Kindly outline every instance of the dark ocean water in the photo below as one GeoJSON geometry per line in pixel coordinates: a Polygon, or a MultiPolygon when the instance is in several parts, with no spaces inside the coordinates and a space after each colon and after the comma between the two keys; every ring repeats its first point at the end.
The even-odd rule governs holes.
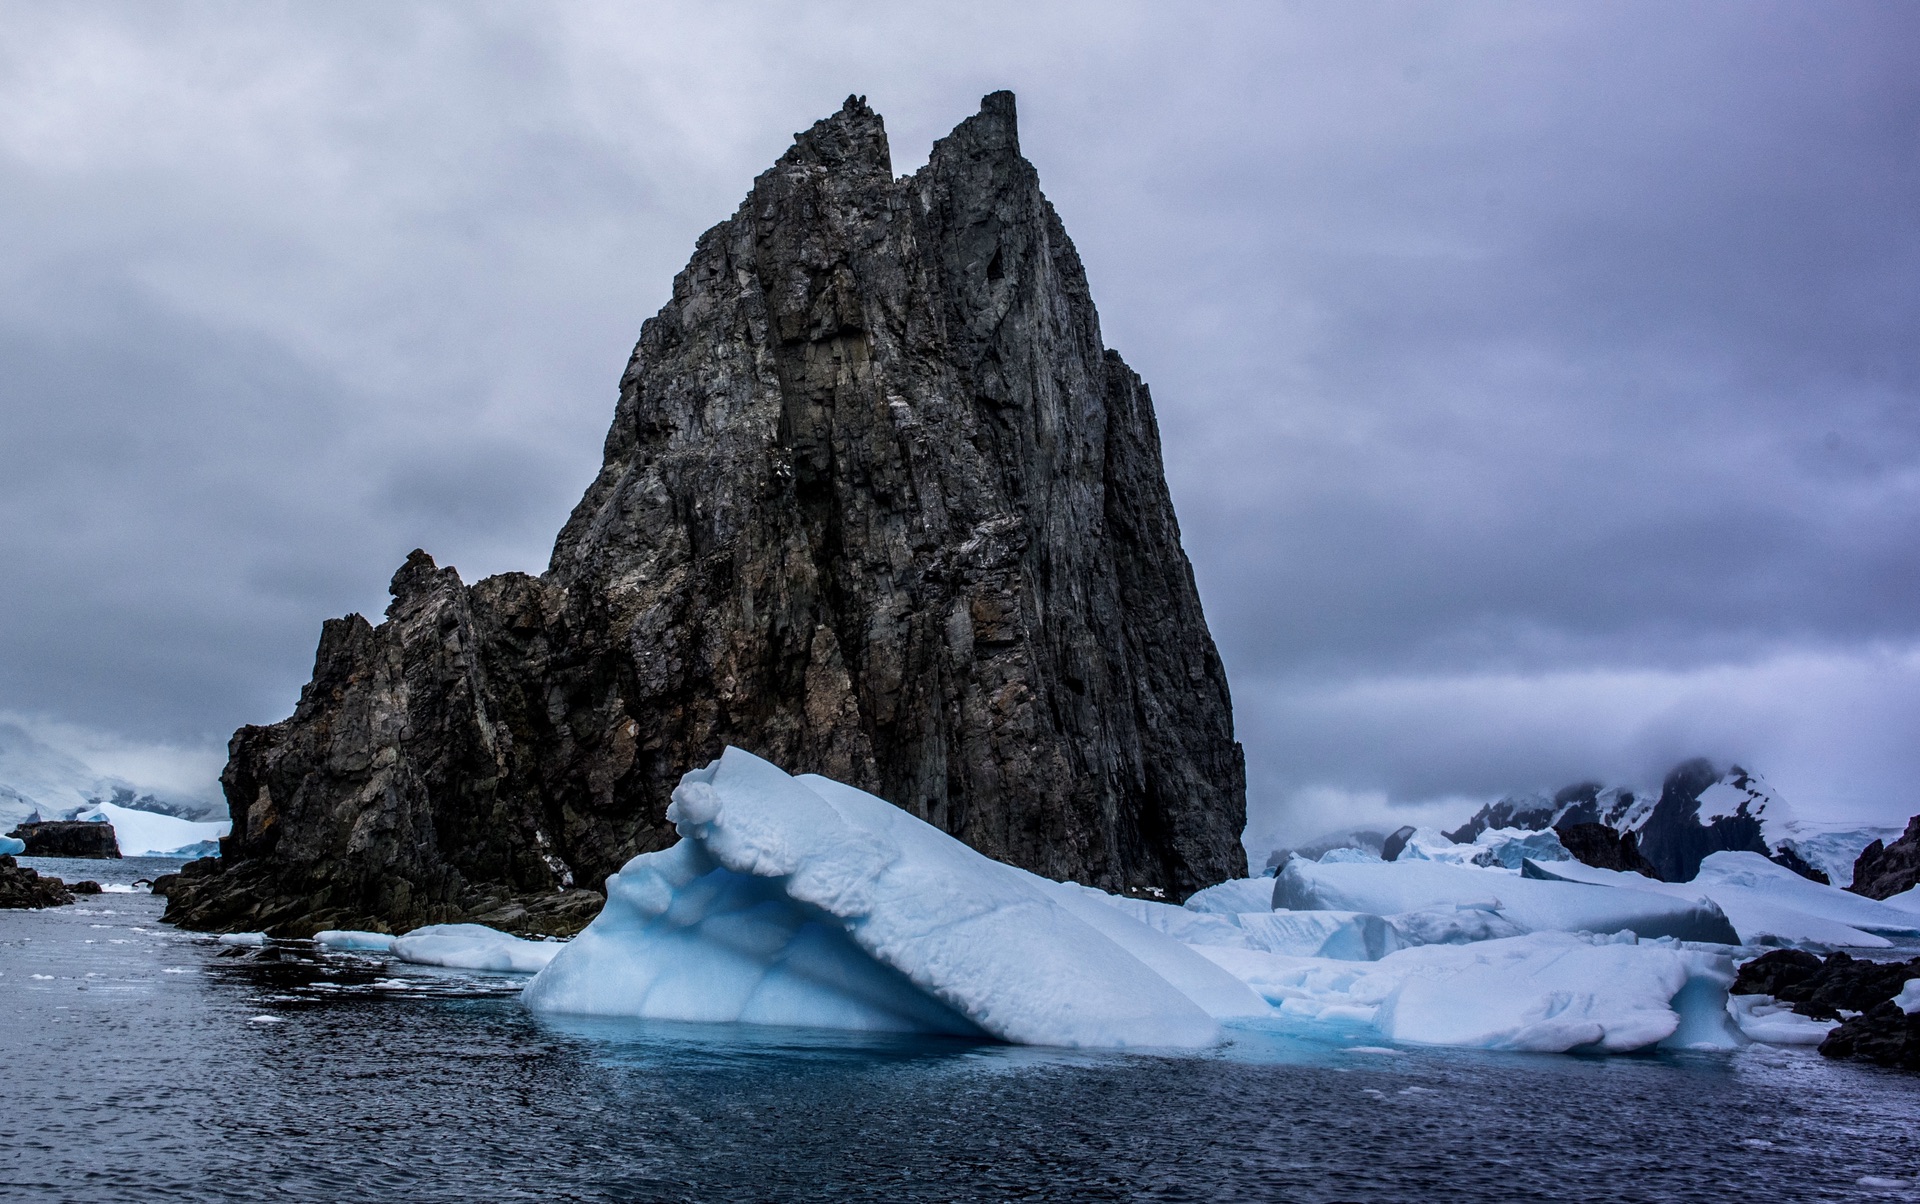
{"type": "Polygon", "coordinates": [[[1920,1079],[1757,1046],[1739,1054],[1601,1059],[1416,1050],[1396,1055],[1343,1052],[1330,1042],[1244,1039],[1225,1053],[1197,1058],[1073,1054],[958,1042],[536,1019],[517,1004],[518,978],[388,965],[378,958],[315,955],[310,946],[238,951],[157,924],[161,899],[112,893],[49,912],[0,913],[0,1199],[73,1201],[916,1200],[1665,1201],[1913,1199],[1920,1190],[1858,1182],[1920,1177],[1920,1079]]]}

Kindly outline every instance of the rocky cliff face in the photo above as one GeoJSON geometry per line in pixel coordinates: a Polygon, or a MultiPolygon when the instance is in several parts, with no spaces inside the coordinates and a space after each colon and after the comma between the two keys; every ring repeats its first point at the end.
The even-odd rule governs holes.
{"type": "Polygon", "coordinates": [[[313,679],[289,721],[237,733],[223,780],[236,825],[219,862],[181,877],[168,917],[195,926],[297,930],[352,923],[391,926],[488,914],[555,931],[577,926],[592,889],[630,856],[674,841],[663,813],[677,777],[734,743],[794,771],[816,771],[876,792],[988,853],[1045,875],[1176,897],[1243,872],[1244,762],[1232,735],[1229,692],[1178,537],[1147,387],[1103,341],[1080,260],[1018,145],[1013,95],[995,93],[912,176],[894,179],[882,121],[858,98],[802,134],[730,219],[703,234],[665,309],[647,323],[624,377],[601,471],[559,536],[547,574],[494,577],[469,586],[419,552],[395,575],[387,620],[377,628],[355,615],[325,625],[313,679]]]}

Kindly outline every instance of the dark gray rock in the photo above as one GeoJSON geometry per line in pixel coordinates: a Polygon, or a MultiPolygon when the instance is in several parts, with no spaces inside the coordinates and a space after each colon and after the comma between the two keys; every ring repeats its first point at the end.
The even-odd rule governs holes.
{"type": "Polygon", "coordinates": [[[74,903],[74,895],[59,878],[41,877],[36,870],[19,865],[12,855],[0,855],[0,909],[37,909],[74,903]]]}
{"type": "Polygon", "coordinates": [[[1832,1059],[1865,1062],[1908,1071],[1920,1071],[1920,1013],[1910,1014],[1888,1000],[1856,1016],[1848,1017],[1826,1037],[1818,1049],[1822,1055],[1832,1059]]]}
{"type": "Polygon", "coordinates": [[[1886,899],[1920,885],[1920,814],[1911,818],[1903,834],[1890,846],[1877,839],[1869,844],[1856,861],[1852,883],[1847,889],[1870,898],[1886,899]]]}
{"type": "Polygon", "coordinates": [[[1822,959],[1802,950],[1775,950],[1743,964],[1729,992],[1733,994],[1766,994],[1792,1006],[1793,1011],[1819,1020],[1839,1019],[1842,1012],[1864,1012],[1896,996],[1907,980],[1920,977],[1920,957],[1906,962],[1878,962],[1835,951],[1822,959]]]}
{"type": "Polygon", "coordinates": [[[593,888],[628,858],[675,840],[663,814],[678,776],[734,743],[794,771],[816,771],[876,792],[990,854],[1045,875],[1177,898],[1244,873],[1244,769],[1222,666],[1209,636],[1167,492],[1146,385],[1103,342],[1079,258],[1018,145],[1013,95],[996,92],[909,177],[894,179],[882,120],[857,98],[800,136],[732,217],[703,235],[667,306],[647,323],[623,379],[602,470],[562,531],[543,577],[509,574],[468,585],[417,551],[395,576],[386,621],[376,628],[355,615],[325,624],[312,680],[289,721],[237,732],[223,779],[235,825],[213,870],[188,869],[168,885],[168,919],[194,927],[251,927],[293,936],[324,926],[392,925],[547,910],[555,927],[584,922],[594,896],[554,905],[568,887],[593,888]]]}
{"type": "Polygon", "coordinates": [[[121,857],[113,827],[109,823],[81,821],[43,821],[22,823],[8,834],[26,844],[23,856],[116,859],[121,857]]]}
{"type": "Polygon", "coordinates": [[[1566,824],[1557,828],[1556,832],[1562,844],[1575,859],[1587,865],[1605,869],[1638,873],[1657,881],[1659,877],[1657,869],[1640,853],[1638,839],[1633,832],[1618,832],[1604,824],[1587,822],[1566,824]]]}

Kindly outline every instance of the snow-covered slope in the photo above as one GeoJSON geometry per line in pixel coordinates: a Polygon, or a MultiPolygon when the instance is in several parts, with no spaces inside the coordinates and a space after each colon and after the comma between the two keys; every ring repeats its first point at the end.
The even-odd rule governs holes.
{"type": "Polygon", "coordinates": [[[111,803],[101,803],[80,810],[74,817],[81,820],[105,822],[112,824],[120,852],[124,856],[172,856],[193,857],[210,855],[216,851],[214,844],[230,830],[230,821],[193,822],[166,815],[128,808],[111,803]]]}

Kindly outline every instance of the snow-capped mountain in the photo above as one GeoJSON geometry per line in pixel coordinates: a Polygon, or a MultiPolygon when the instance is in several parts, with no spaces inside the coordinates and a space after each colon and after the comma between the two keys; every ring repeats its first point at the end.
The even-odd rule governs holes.
{"type": "Polygon", "coordinates": [[[1445,835],[1454,842],[1469,844],[1487,830],[1507,828],[1538,830],[1591,822],[1637,835],[1641,851],[1667,881],[1691,881],[1705,856],[1722,851],[1757,852],[1798,871],[1817,870],[1838,886],[1851,883],[1854,860],[1873,839],[1890,839],[1899,829],[1882,826],[1808,822],[1799,818],[1778,792],[1759,775],[1737,765],[1723,769],[1704,759],[1693,759],[1673,768],[1657,791],[1587,782],[1552,793],[1510,795],[1483,807],[1467,823],[1445,835]]]}
{"type": "Polygon", "coordinates": [[[192,821],[225,821],[225,805],[205,798],[183,797],[176,792],[164,791],[99,772],[79,759],[49,745],[15,723],[0,723],[0,833],[37,815],[43,820],[65,819],[105,804],[121,809],[192,821]]]}

